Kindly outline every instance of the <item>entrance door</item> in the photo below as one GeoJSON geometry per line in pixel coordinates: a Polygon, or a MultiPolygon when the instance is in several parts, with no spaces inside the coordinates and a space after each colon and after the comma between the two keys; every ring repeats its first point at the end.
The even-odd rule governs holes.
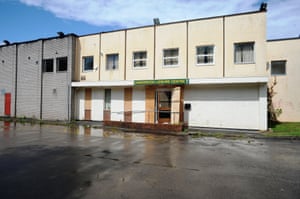
{"type": "Polygon", "coordinates": [[[172,92],[170,91],[157,91],[157,117],[158,123],[170,123],[171,119],[171,100],[172,92]]]}
{"type": "Polygon", "coordinates": [[[8,116],[12,115],[11,114],[11,94],[9,93],[5,93],[5,107],[4,114],[8,116]]]}

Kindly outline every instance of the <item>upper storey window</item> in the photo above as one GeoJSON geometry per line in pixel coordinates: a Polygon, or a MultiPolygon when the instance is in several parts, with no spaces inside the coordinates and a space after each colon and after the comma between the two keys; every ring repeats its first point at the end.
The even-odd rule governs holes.
{"type": "Polygon", "coordinates": [[[248,42],[244,43],[238,43],[234,44],[234,60],[235,64],[249,64],[254,63],[254,42],[248,42]]]}
{"type": "Polygon", "coordinates": [[[208,45],[206,46],[197,46],[196,49],[196,61],[197,65],[203,65],[214,64],[214,46],[212,45],[208,45]]]}
{"type": "Polygon", "coordinates": [[[286,73],[286,60],[281,60],[277,61],[271,61],[271,75],[275,76],[276,75],[285,75],[286,73]]]}
{"type": "Polygon", "coordinates": [[[113,70],[118,69],[119,61],[119,55],[117,54],[110,54],[106,55],[106,70],[113,70]]]}
{"type": "Polygon", "coordinates": [[[145,51],[141,51],[137,52],[134,52],[133,55],[133,64],[134,68],[139,68],[148,66],[147,65],[147,52],[145,51]]]}
{"type": "Polygon", "coordinates": [[[179,49],[177,48],[174,48],[170,49],[164,49],[163,52],[163,66],[178,66],[179,62],[178,60],[179,58],[179,49]]]}
{"type": "Polygon", "coordinates": [[[63,71],[67,71],[68,67],[67,68],[68,64],[68,60],[67,57],[59,57],[61,58],[57,58],[56,61],[56,65],[57,71],[61,72],[63,71]]]}
{"type": "Polygon", "coordinates": [[[93,56],[85,56],[87,57],[83,57],[83,71],[85,72],[89,71],[93,71],[94,65],[93,67],[94,63],[93,56]]]}
{"type": "Polygon", "coordinates": [[[54,66],[53,59],[45,59],[42,61],[43,65],[43,72],[54,72],[54,66]]]}

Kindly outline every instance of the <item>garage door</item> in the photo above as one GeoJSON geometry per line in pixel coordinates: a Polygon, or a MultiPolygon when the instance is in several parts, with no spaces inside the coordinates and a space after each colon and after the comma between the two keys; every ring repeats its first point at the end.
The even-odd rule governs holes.
{"type": "Polygon", "coordinates": [[[259,129],[259,119],[260,112],[259,87],[258,85],[251,86],[206,86],[190,87],[185,89],[185,103],[191,103],[191,110],[185,111],[185,120],[190,126],[211,127],[218,128],[252,129],[259,129]]]}

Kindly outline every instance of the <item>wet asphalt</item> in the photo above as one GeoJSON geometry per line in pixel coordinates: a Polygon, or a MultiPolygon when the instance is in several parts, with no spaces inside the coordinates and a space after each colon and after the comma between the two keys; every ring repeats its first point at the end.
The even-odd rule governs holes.
{"type": "Polygon", "coordinates": [[[187,136],[170,136],[136,133],[125,133],[115,130],[108,130],[81,127],[72,129],[62,126],[18,124],[0,123],[0,199],[29,198],[45,199],[90,198],[128,198],[132,199],[151,198],[203,198],[210,199],[229,198],[274,199],[279,198],[300,199],[300,141],[251,139],[242,139],[236,140],[212,138],[194,138],[187,136]]]}

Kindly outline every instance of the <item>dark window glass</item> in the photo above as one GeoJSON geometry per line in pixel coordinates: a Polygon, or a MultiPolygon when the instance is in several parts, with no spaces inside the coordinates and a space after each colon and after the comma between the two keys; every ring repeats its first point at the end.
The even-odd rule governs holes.
{"type": "Polygon", "coordinates": [[[53,72],[54,71],[53,64],[53,59],[44,59],[43,62],[43,67],[42,65],[43,69],[43,72],[53,72]]]}
{"type": "Polygon", "coordinates": [[[93,70],[93,56],[86,56],[88,57],[83,57],[83,71],[89,71],[93,70]]]}
{"type": "Polygon", "coordinates": [[[111,89],[105,89],[105,93],[104,106],[105,111],[106,110],[110,110],[111,108],[111,89]]]}
{"type": "Polygon", "coordinates": [[[67,57],[60,57],[62,58],[57,58],[57,64],[56,62],[57,66],[56,65],[57,69],[55,70],[60,71],[67,71],[68,62],[67,59],[68,61],[67,57]]]}

